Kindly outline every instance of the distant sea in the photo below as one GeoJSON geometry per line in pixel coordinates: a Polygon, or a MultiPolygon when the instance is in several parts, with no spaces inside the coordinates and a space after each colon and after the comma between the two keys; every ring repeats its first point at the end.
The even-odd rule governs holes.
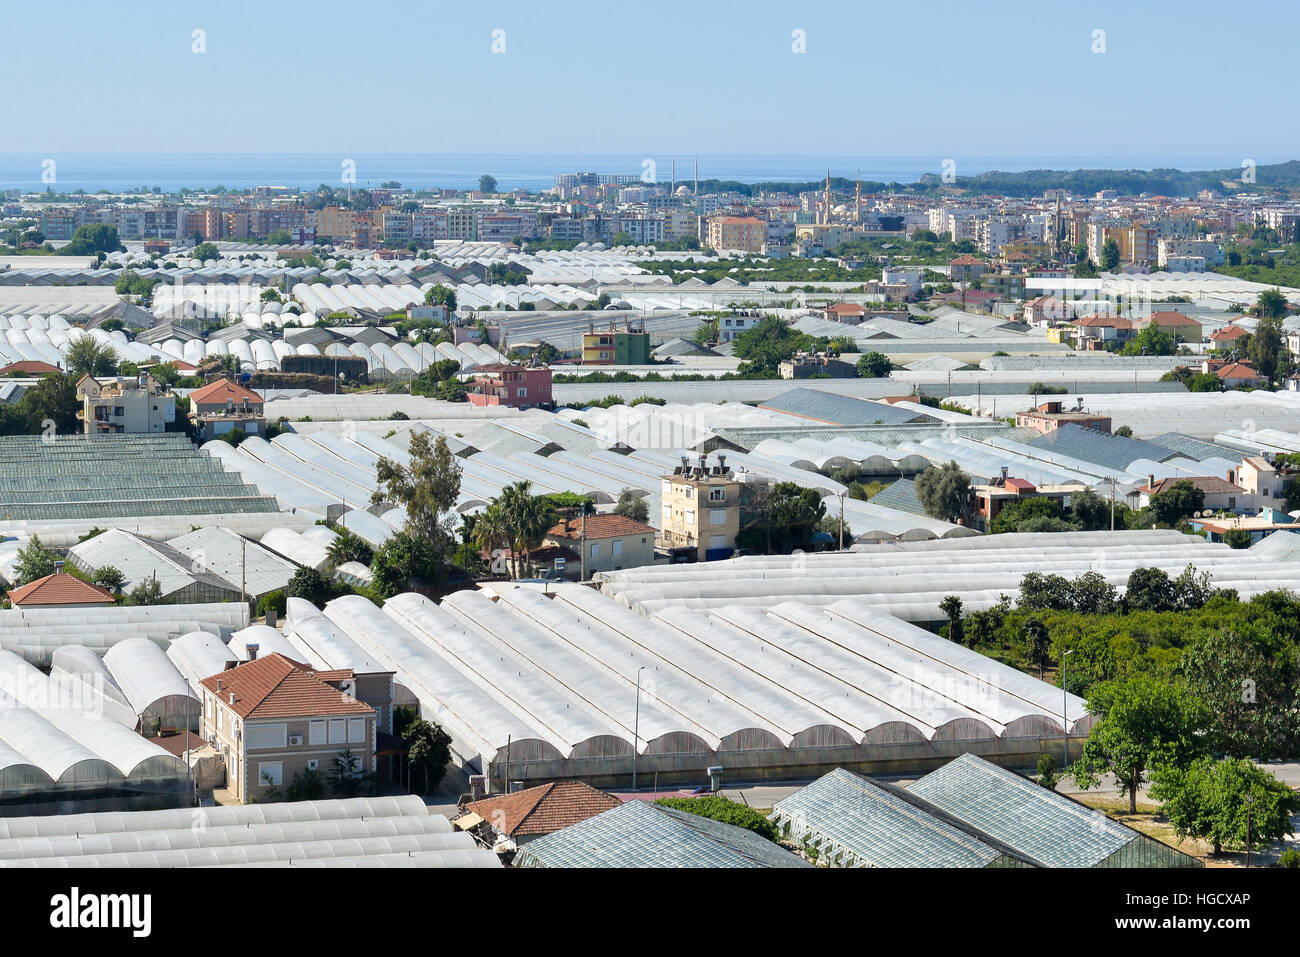
{"type": "MultiPolygon", "coordinates": [[[[466,154],[91,154],[44,155],[0,153],[0,189],[44,190],[48,185],[57,192],[161,188],[164,192],[224,186],[233,190],[262,185],[313,188],[321,184],[341,185],[345,160],[355,162],[355,187],[377,187],[384,181],[396,181],[408,188],[471,188],[485,172],[495,176],[499,189],[551,187],[557,174],[581,172],[639,176],[653,174],[655,182],[669,182],[674,158],[678,183],[689,182],[694,174],[694,156],[466,154]],[[46,159],[54,161],[52,184],[41,177],[46,159]],[[653,170],[644,164],[653,159],[653,170]]],[[[912,183],[925,173],[942,173],[945,156],[700,155],[699,177],[749,183],[780,181],[806,182],[824,178],[828,166],[833,176],[881,182],[912,183]]],[[[991,170],[1013,172],[1038,169],[1135,169],[1170,168],[1194,170],[1240,167],[1240,156],[956,156],[952,157],[957,175],[968,176],[991,170]]],[[[1260,165],[1289,158],[1253,157],[1260,165]]]]}

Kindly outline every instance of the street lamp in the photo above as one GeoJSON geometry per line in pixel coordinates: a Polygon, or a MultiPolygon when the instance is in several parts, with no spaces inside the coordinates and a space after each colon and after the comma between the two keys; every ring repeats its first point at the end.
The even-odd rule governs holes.
{"type": "Polygon", "coordinates": [[[639,742],[639,708],[640,682],[641,672],[645,670],[645,666],[642,666],[637,669],[636,678],[636,701],[634,723],[634,742],[632,776],[632,789],[635,791],[637,787],[637,757],[639,742]]]}
{"type": "Polygon", "coordinates": [[[1073,649],[1064,651],[1061,660],[1061,674],[1063,701],[1064,756],[1062,771],[1069,764],[1068,744],[1069,734],[1068,711],[1068,692],[1066,688],[1066,660],[1070,654],[1074,654],[1073,649]]]}
{"type": "Polygon", "coordinates": [[[845,498],[848,490],[839,492],[840,506],[839,537],[838,550],[843,552],[844,521],[845,505],[845,498]]]}

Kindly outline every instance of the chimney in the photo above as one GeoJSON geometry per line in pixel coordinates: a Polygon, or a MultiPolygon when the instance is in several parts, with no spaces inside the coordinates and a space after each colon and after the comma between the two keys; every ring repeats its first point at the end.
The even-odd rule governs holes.
{"type": "Polygon", "coordinates": [[[1235,470],[1229,469],[1226,474],[1226,478],[1227,482],[1231,484],[1235,484],[1235,470]]]}
{"type": "Polygon", "coordinates": [[[254,642],[246,644],[247,657],[250,662],[257,659],[260,646],[258,642],[254,642]]]}
{"type": "Polygon", "coordinates": [[[1005,465],[1000,467],[1001,475],[1001,484],[1005,486],[1008,476],[1009,471],[1009,467],[1005,465]]]}
{"type": "Polygon", "coordinates": [[[726,475],[726,468],[725,464],[726,460],[726,455],[719,452],[718,456],[719,468],[722,474],[726,475]]]}
{"type": "Polygon", "coordinates": [[[224,689],[222,687],[223,683],[219,675],[217,678],[217,691],[220,692],[224,689]]]}
{"type": "Polygon", "coordinates": [[[1154,473],[1148,474],[1148,487],[1154,489],[1156,479],[1154,473]]]}
{"type": "Polygon", "coordinates": [[[54,563],[55,574],[63,574],[64,571],[65,563],[63,560],[56,560],[54,563]]]}
{"type": "Polygon", "coordinates": [[[233,706],[236,702],[236,696],[234,692],[230,692],[228,698],[229,704],[233,706]]]}

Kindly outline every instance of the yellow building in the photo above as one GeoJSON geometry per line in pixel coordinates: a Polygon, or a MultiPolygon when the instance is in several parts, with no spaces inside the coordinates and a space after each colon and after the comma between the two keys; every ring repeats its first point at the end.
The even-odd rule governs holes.
{"type": "Polygon", "coordinates": [[[729,557],[735,548],[740,522],[739,496],[741,484],[725,466],[725,454],[720,454],[716,465],[709,466],[707,455],[701,455],[694,465],[684,456],[683,464],[662,478],[662,514],[660,540],[665,549],[688,556],[691,560],[702,561],[729,557]]]}

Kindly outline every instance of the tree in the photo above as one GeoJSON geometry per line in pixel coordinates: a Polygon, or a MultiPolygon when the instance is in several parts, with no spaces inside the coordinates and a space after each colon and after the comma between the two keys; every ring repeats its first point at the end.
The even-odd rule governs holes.
{"type": "Polygon", "coordinates": [[[942,466],[930,466],[915,478],[915,491],[925,510],[931,517],[951,522],[955,521],[963,515],[969,491],[970,478],[954,460],[942,466]]]}
{"type": "Polygon", "coordinates": [[[1028,617],[1022,625],[1022,642],[1030,664],[1037,667],[1041,681],[1045,667],[1049,661],[1050,642],[1048,630],[1043,621],[1036,617],[1028,617]]]}
{"type": "Polygon", "coordinates": [[[719,795],[708,795],[703,797],[667,798],[658,799],[655,803],[675,810],[697,815],[745,829],[775,843],[779,840],[780,834],[777,826],[762,813],[744,804],[730,800],[719,795]]]}
{"type": "Polygon", "coordinates": [[[67,245],[60,250],[61,255],[81,256],[110,253],[125,249],[120,240],[117,227],[105,224],[85,224],[76,229],[67,245]]]}
{"type": "Polygon", "coordinates": [[[14,567],[16,585],[24,585],[41,578],[54,574],[57,555],[43,544],[37,535],[33,535],[29,543],[18,551],[14,567]]]}
{"type": "Polygon", "coordinates": [[[616,504],[613,510],[614,513],[643,523],[648,520],[648,506],[644,499],[639,497],[629,488],[624,488],[620,493],[616,504]]]}
{"type": "Polygon", "coordinates": [[[76,397],[75,378],[66,374],[51,374],[42,377],[35,387],[28,388],[16,404],[11,405],[0,403],[0,435],[35,434],[48,434],[52,424],[54,432],[62,434],[82,431],[76,415],[82,404],[76,397]]]}
{"type": "Polygon", "coordinates": [[[962,614],[963,603],[958,595],[948,595],[939,603],[939,609],[949,621],[947,638],[957,644],[965,644],[962,614]]]}
{"type": "Polygon", "coordinates": [[[1121,437],[1133,437],[1133,431],[1131,427],[1127,425],[1122,425],[1114,430],[1113,435],[1121,437]]]}
{"type": "Polygon", "coordinates": [[[781,553],[788,553],[797,548],[806,548],[810,546],[816,533],[816,527],[826,514],[826,507],[819,492],[814,489],[801,487],[793,482],[778,482],[772,488],[766,502],[766,519],[774,549],[781,553]]]}
{"type": "Polygon", "coordinates": [[[440,516],[453,510],[460,492],[461,469],[444,436],[439,435],[435,441],[431,440],[432,433],[420,430],[412,432],[409,444],[409,466],[380,457],[377,466],[378,489],[372,496],[372,505],[392,500],[406,507],[407,519],[404,529],[409,530],[417,540],[433,548],[448,534],[440,522],[440,516]]]}
{"type": "Polygon", "coordinates": [[[1148,675],[1136,675],[1126,679],[1101,682],[1093,686],[1087,700],[1088,709],[1097,718],[1084,745],[1080,758],[1069,770],[1078,786],[1087,790],[1098,785],[1102,774],[1113,773],[1118,789],[1129,796],[1129,813],[1136,813],[1136,796],[1150,768],[1157,764],[1184,765],[1199,755],[1202,746],[1195,736],[1195,730],[1203,725],[1203,716],[1190,696],[1180,687],[1148,675]]]}
{"type": "Polygon", "coordinates": [[[1095,615],[1111,614],[1118,608],[1119,602],[1117,590],[1097,571],[1089,571],[1076,578],[1070,588],[1070,603],[1072,610],[1080,614],[1095,615]]]}
{"type": "Polygon", "coordinates": [[[329,780],[331,792],[342,798],[351,798],[368,792],[372,783],[368,775],[361,771],[359,758],[348,748],[332,759],[329,780]]]}
{"type": "Polygon", "coordinates": [[[415,719],[400,733],[408,748],[408,757],[412,770],[420,770],[422,781],[422,793],[427,794],[432,788],[436,788],[445,775],[447,765],[451,758],[450,746],[451,738],[440,726],[421,719],[415,719]]]}
{"type": "Polygon", "coordinates": [[[436,284],[425,292],[424,305],[444,305],[449,314],[455,312],[457,307],[456,295],[453,289],[443,284],[436,284]]]}
{"type": "Polygon", "coordinates": [[[1054,790],[1059,780],[1055,758],[1049,753],[1045,752],[1040,755],[1037,765],[1037,783],[1050,790],[1054,790]]]}
{"type": "Polygon", "coordinates": [[[1148,512],[1155,521],[1162,526],[1173,527],[1196,511],[1203,509],[1205,495],[1201,489],[1196,488],[1190,480],[1181,479],[1152,496],[1148,506],[1148,512]]]}
{"type": "Polygon", "coordinates": [[[1288,303],[1286,297],[1281,293],[1278,287],[1259,292],[1256,304],[1256,311],[1259,316],[1266,319],[1283,319],[1288,313],[1288,303]]]}
{"type": "Polygon", "coordinates": [[[878,352],[868,352],[859,358],[857,364],[857,372],[860,377],[871,378],[880,378],[887,377],[891,374],[892,364],[886,355],[878,352]]]}
{"type": "Polygon", "coordinates": [[[625,231],[619,231],[612,236],[611,241],[611,246],[625,246],[634,245],[635,241],[633,236],[629,233],[625,231]]]}
{"type": "Polygon", "coordinates": [[[1159,568],[1151,567],[1140,567],[1133,570],[1127,581],[1124,602],[1126,608],[1133,611],[1153,611],[1157,612],[1173,610],[1176,603],[1173,584],[1166,572],[1159,568]]]}
{"type": "MultiPolygon", "coordinates": [[[[1284,341],[1284,332],[1281,318],[1269,315],[1260,318],[1246,348],[1247,355],[1252,365],[1259,374],[1268,378],[1270,382],[1278,378],[1280,372],[1285,371],[1282,365],[1282,348],[1284,341]]],[[[1261,297],[1269,293],[1261,293],[1261,297]]]]}
{"type": "Polygon", "coordinates": [[[480,176],[478,186],[479,191],[488,194],[493,194],[497,192],[498,185],[496,178],[489,174],[484,174],[480,176]]]}
{"type": "Polygon", "coordinates": [[[1213,753],[1260,760],[1294,758],[1300,735],[1300,682],[1295,665],[1295,650],[1277,630],[1266,625],[1244,625],[1197,637],[1183,649],[1181,670],[1189,694],[1193,696],[1207,715],[1206,734],[1213,753]]]}
{"type": "Polygon", "coordinates": [[[94,570],[89,578],[91,583],[108,589],[115,594],[120,593],[125,583],[125,577],[122,571],[116,567],[111,566],[102,566],[94,570]]]}
{"type": "Polygon", "coordinates": [[[1226,758],[1219,761],[1205,756],[1184,767],[1165,765],[1157,769],[1150,792],[1153,798],[1162,802],[1162,812],[1168,818],[1180,840],[1189,836],[1211,842],[1215,856],[1226,846],[1245,847],[1249,835],[1250,842],[1271,843],[1284,839],[1292,830],[1291,818],[1300,808],[1300,796],[1270,773],[1244,758],[1226,758]]]}
{"type": "Polygon", "coordinates": [[[1070,512],[1071,516],[1083,530],[1093,531],[1109,529],[1111,520],[1111,502],[1091,489],[1086,489],[1072,495],[1070,512]]]}
{"type": "Polygon", "coordinates": [[[1251,533],[1248,529],[1240,528],[1230,528],[1223,533],[1222,539],[1225,544],[1234,549],[1242,549],[1249,548],[1252,543],[1252,537],[1251,533]]]}
{"type": "Polygon", "coordinates": [[[337,536],[331,543],[328,549],[328,553],[331,564],[336,567],[347,562],[357,562],[368,566],[374,558],[373,550],[369,544],[342,524],[335,531],[337,536]]]}
{"type": "Polygon", "coordinates": [[[1100,267],[1102,271],[1113,272],[1118,268],[1120,260],[1120,250],[1117,241],[1113,238],[1108,238],[1103,243],[1100,254],[1100,267]]]}
{"type": "Polygon", "coordinates": [[[1036,530],[1049,531],[1074,530],[1076,526],[1063,519],[1062,504],[1060,500],[1047,496],[1034,496],[1004,506],[989,525],[989,533],[996,534],[1036,530]],[[1052,519],[1051,527],[1043,528],[1043,519],[1052,519]],[[1036,528],[1029,528],[1029,524],[1034,524],[1036,528]]]}
{"type": "Polygon", "coordinates": [[[524,558],[524,569],[528,568],[530,551],[540,545],[546,533],[555,522],[554,509],[540,496],[531,494],[531,483],[526,480],[508,485],[496,500],[511,553],[514,577],[518,577],[520,572],[520,556],[524,558]]]}
{"type": "Polygon", "coordinates": [[[312,770],[304,770],[295,774],[285,794],[286,799],[290,801],[303,801],[324,799],[326,795],[326,787],[319,772],[312,770]]]}
{"type": "Polygon", "coordinates": [[[151,576],[138,584],[129,594],[131,602],[136,605],[156,605],[161,603],[163,598],[161,586],[156,577],[151,576]]]}
{"type": "Polygon", "coordinates": [[[295,571],[285,589],[286,596],[302,598],[319,607],[334,597],[335,590],[330,581],[314,568],[309,566],[302,566],[295,571]]]}
{"type": "Polygon", "coordinates": [[[1019,586],[1018,609],[1024,611],[1069,610],[1073,608],[1073,585],[1070,580],[1061,575],[1030,572],[1023,576],[1019,586]]]}
{"type": "Polygon", "coordinates": [[[220,252],[217,246],[211,242],[203,242],[196,245],[190,252],[190,257],[201,261],[216,260],[220,259],[220,252]]]}
{"type": "Polygon", "coordinates": [[[84,375],[99,376],[111,376],[117,373],[119,360],[117,352],[110,345],[102,344],[89,334],[82,334],[73,339],[65,355],[65,368],[68,374],[77,379],[84,375]]]}

